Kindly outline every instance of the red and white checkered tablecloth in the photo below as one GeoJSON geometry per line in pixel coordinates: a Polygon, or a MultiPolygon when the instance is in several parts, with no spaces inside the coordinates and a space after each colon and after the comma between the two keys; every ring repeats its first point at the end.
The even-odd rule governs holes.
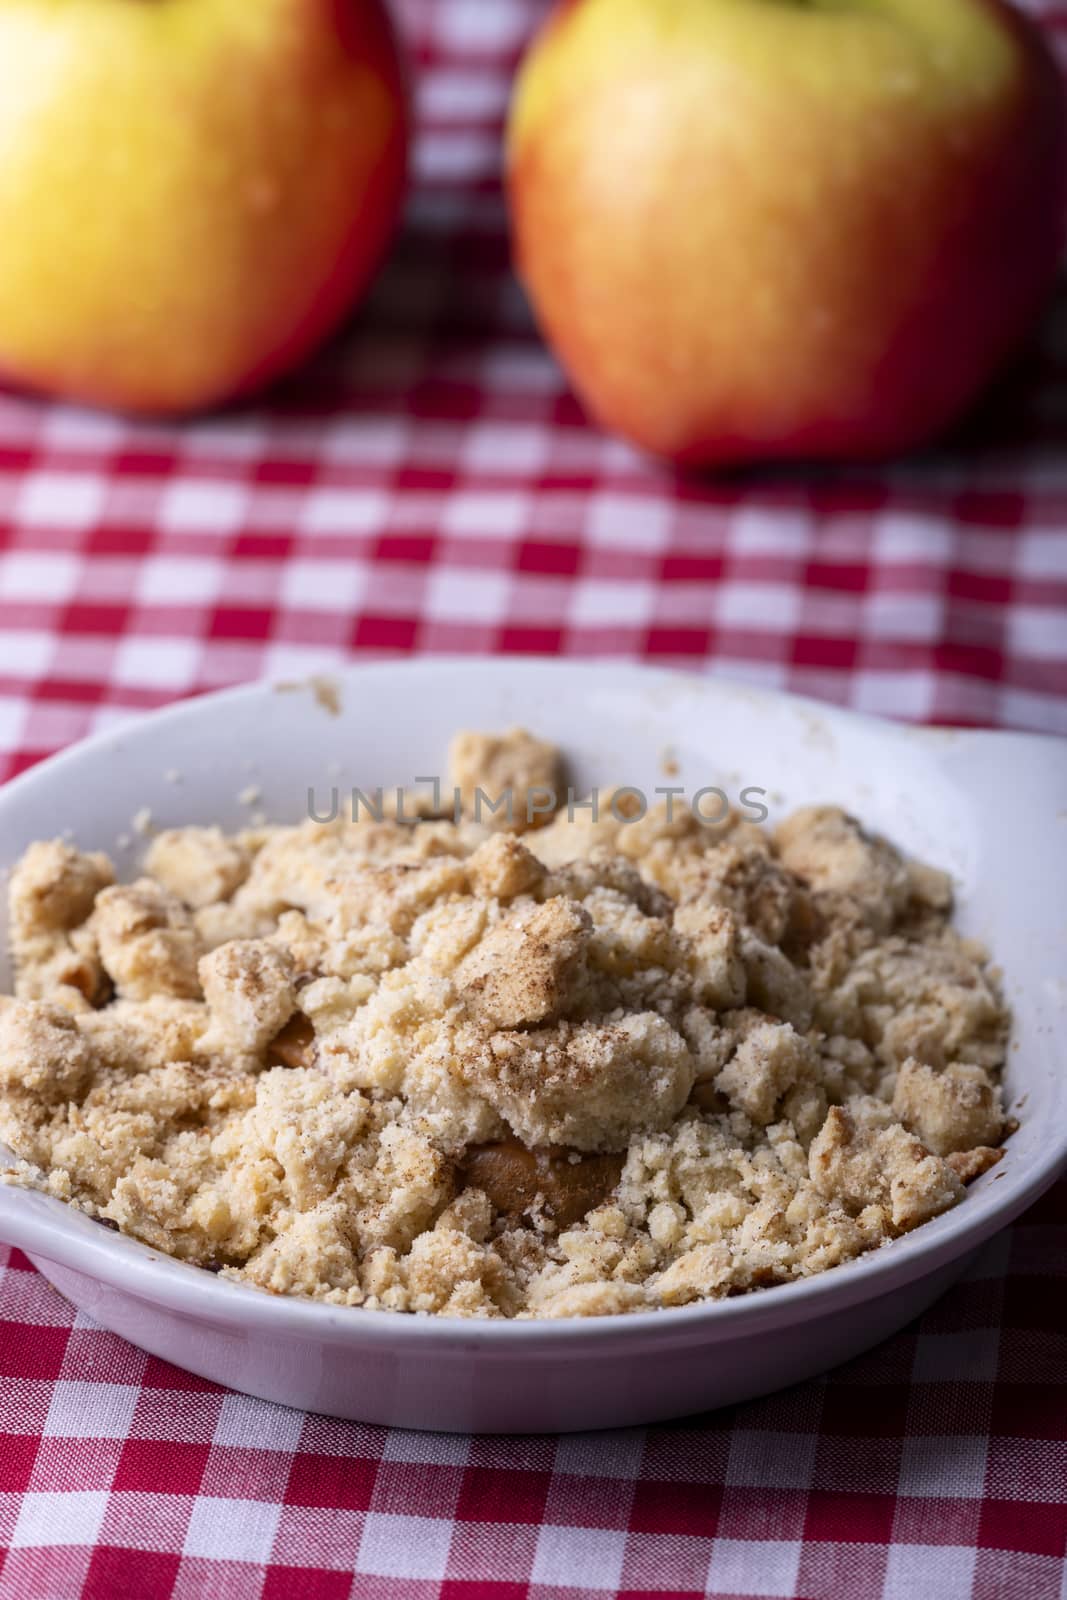
{"type": "MultiPolygon", "coordinates": [[[[0,396],[0,779],[86,733],[173,698],[260,675],[301,676],[357,654],[476,651],[639,657],[700,667],[912,719],[1000,724],[1067,733],[1067,301],[1053,309],[1028,359],[957,443],[890,469],[735,475],[712,481],[677,476],[591,429],[538,338],[510,273],[499,173],[501,123],[513,64],[541,7],[536,0],[404,0],[420,68],[418,177],[405,231],[368,307],[339,344],[257,408],[181,427],[145,426],[0,396]]],[[[1062,1315],[1067,1267],[1067,1186],[1062,1186],[983,1254],[979,1267],[916,1326],[826,1379],[710,1417],[616,1434],[515,1440],[418,1436],[306,1416],[228,1393],[148,1357],[75,1315],[18,1254],[0,1258],[0,1600],[290,1600],[507,1600],[594,1596],[801,1596],[816,1600],[1064,1600],[1067,1590],[1067,1350],[1062,1315]]],[[[1067,12],[1037,5],[1067,51],[1067,12]]]]}

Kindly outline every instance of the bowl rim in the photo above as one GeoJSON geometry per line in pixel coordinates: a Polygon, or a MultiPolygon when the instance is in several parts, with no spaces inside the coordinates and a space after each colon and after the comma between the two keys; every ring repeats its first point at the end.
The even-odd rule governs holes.
{"type": "MultiPolygon", "coordinates": [[[[446,1314],[400,1313],[281,1295],[223,1278],[169,1256],[132,1237],[109,1230],[56,1197],[0,1181],[0,1237],[30,1255],[99,1280],[145,1302],[224,1325],[259,1323],[262,1332],[315,1337],[327,1343],[432,1344],[486,1352],[518,1343],[551,1351],[565,1345],[641,1343],[654,1329],[657,1343],[682,1344],[739,1338],[771,1323],[794,1323],[873,1299],[972,1251],[1018,1216],[1067,1169],[1067,1128],[1050,1127],[1047,1148],[976,1216],[963,1203],[875,1250],[813,1276],[728,1299],[589,1317],[531,1318],[469,1318],[446,1314]]],[[[625,676],[647,689],[658,685],[741,695],[756,705],[790,707],[795,713],[836,725],[860,726],[931,749],[998,746],[1067,753],[1067,741],[1051,735],[1010,730],[913,726],[728,678],[618,661],[553,660],[527,656],[426,655],[398,660],[347,663],[284,688],[313,688],[324,676],[343,685],[373,677],[418,677],[431,672],[439,691],[441,674],[491,670],[541,676],[610,673],[615,688],[625,676]]],[[[279,682],[262,679],[182,699],[76,742],[0,786],[0,824],[10,796],[22,797],[50,784],[83,761],[128,744],[149,728],[171,727],[278,691],[279,682]]]]}

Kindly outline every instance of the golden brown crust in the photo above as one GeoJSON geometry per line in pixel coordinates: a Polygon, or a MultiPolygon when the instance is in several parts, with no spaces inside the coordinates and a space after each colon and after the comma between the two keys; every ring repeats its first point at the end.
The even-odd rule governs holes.
{"type": "Polygon", "coordinates": [[[952,1152],[944,1159],[965,1186],[975,1180],[1000,1162],[1005,1153],[1003,1148],[977,1147],[969,1150],[952,1152]]]}

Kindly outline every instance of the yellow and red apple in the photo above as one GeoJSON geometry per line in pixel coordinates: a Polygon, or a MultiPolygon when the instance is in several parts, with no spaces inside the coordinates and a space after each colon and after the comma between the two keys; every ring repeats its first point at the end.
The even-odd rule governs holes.
{"type": "Polygon", "coordinates": [[[513,104],[509,177],[516,258],[541,326],[588,407],[601,422],[655,453],[695,465],[792,458],[884,456],[925,442],[959,417],[1019,343],[1051,287],[1060,255],[1067,150],[1063,83],[1035,26],[997,0],[561,0],[526,60],[513,104]]]}
{"type": "Polygon", "coordinates": [[[409,120],[405,76],[396,38],[379,0],[0,0],[0,376],[9,382],[135,413],[167,414],[209,407],[253,389],[288,369],[332,330],[366,287],[393,231],[404,189],[409,120]]]}

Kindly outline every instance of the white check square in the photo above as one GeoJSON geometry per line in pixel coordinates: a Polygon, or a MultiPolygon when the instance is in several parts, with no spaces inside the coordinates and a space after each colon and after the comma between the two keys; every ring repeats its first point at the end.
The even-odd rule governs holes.
{"type": "Polygon", "coordinates": [[[311,646],[272,641],[263,654],[260,674],[277,682],[295,682],[317,675],[329,676],[345,664],[346,657],[342,646],[324,643],[311,646]]]}
{"type": "Polygon", "coordinates": [[[267,452],[268,439],[263,426],[253,420],[235,416],[215,416],[202,422],[190,419],[182,424],[180,435],[184,454],[190,459],[205,455],[218,459],[223,458],[230,461],[245,462],[261,459],[267,452]]]}
{"type": "Polygon", "coordinates": [[[64,603],[75,594],[83,567],[79,558],[71,554],[56,551],[40,552],[15,550],[0,559],[0,595],[7,601],[41,601],[53,604],[64,603]]]}
{"type": "Polygon", "coordinates": [[[758,1596],[792,1596],[795,1592],[802,1546],[799,1541],[754,1541],[727,1539],[715,1539],[707,1580],[708,1594],[725,1593],[758,1596]]]}
{"type": "Polygon", "coordinates": [[[945,603],[941,594],[923,594],[877,590],[866,596],[862,610],[862,628],[853,628],[850,632],[861,632],[865,640],[889,640],[894,642],[933,643],[940,639],[945,623],[945,603]]]}
{"type": "Polygon", "coordinates": [[[160,509],[160,525],[172,530],[230,533],[239,529],[244,521],[248,500],[248,490],[244,485],[223,480],[189,480],[172,483],[164,493],[160,509]]]}
{"type": "Polygon", "coordinates": [[[432,141],[424,141],[417,150],[416,169],[419,179],[427,185],[444,181],[470,181],[491,173],[497,164],[498,146],[493,137],[478,130],[464,130],[456,131],[439,129],[432,141]]]}
{"type": "Polygon", "coordinates": [[[484,0],[452,0],[449,4],[439,8],[436,14],[436,28],[442,43],[458,55],[472,48],[480,54],[507,50],[524,42],[528,26],[528,17],[524,6],[509,4],[502,0],[487,6],[484,0]]]}
{"type": "Polygon", "coordinates": [[[439,1580],[445,1576],[453,1524],[447,1519],[370,1512],[366,1515],[356,1568],[362,1574],[397,1578],[439,1580]]]}
{"type": "Polygon", "coordinates": [[[302,1413],[267,1401],[236,1393],[229,1393],[224,1397],[214,1437],[214,1444],[240,1448],[282,1451],[294,1451],[299,1442],[303,1421],[302,1413]]]}
{"type": "Polygon", "coordinates": [[[100,1439],[123,1439],[127,1437],[140,1391],[135,1385],[75,1380],[61,1380],[56,1382],[43,1432],[49,1437],[100,1439]]]}
{"type": "Polygon", "coordinates": [[[732,1432],[725,1481],[732,1487],[788,1489],[807,1489],[812,1481],[818,1439],[813,1434],[737,1428],[732,1432]]]}
{"type": "Polygon", "coordinates": [[[443,532],[459,537],[484,537],[511,538],[523,533],[528,523],[530,511],[529,497],[525,492],[500,490],[461,490],[451,495],[442,510],[441,525],[443,532]]]}
{"type": "Polygon", "coordinates": [[[99,518],[104,503],[105,479],[97,474],[41,470],[28,473],[23,481],[15,512],[16,520],[30,525],[68,529],[85,529],[91,527],[99,518]]]}
{"type": "Polygon", "coordinates": [[[361,604],[367,581],[367,569],[364,563],[356,560],[340,561],[324,561],[293,559],[286,563],[281,576],[280,600],[285,606],[295,609],[335,611],[357,609],[361,604]]]}
{"type": "Polygon", "coordinates": [[[626,1544],[625,1531],[569,1527],[547,1524],[540,1528],[531,1577],[534,1584],[554,1585],[583,1590],[616,1591],[620,1582],[626,1544]]]}
{"type": "Polygon", "coordinates": [[[653,586],[644,582],[591,578],[577,581],[571,589],[569,605],[571,625],[577,627],[608,627],[643,626],[648,623],[652,610],[654,598],[653,586]]]}
{"type": "Polygon", "coordinates": [[[792,561],[805,560],[812,535],[812,519],[808,513],[756,507],[741,507],[730,515],[728,541],[731,553],[738,555],[777,555],[792,561]]]}
{"type": "Polygon", "coordinates": [[[879,565],[888,565],[917,563],[938,568],[946,567],[951,561],[954,530],[949,520],[940,516],[896,511],[889,511],[878,515],[869,559],[879,565]]]}
{"type": "Polygon", "coordinates": [[[163,604],[171,606],[187,604],[208,604],[215,601],[225,570],[221,562],[210,558],[167,556],[160,555],[147,558],[141,563],[135,588],[136,597],[143,604],[163,604]]]}
{"type": "Polygon", "coordinates": [[[670,532],[671,506],[649,497],[632,496],[614,492],[598,492],[589,497],[585,529],[586,536],[592,543],[616,549],[659,550],[667,541],[670,532]]]}
{"type": "MultiPolygon", "coordinates": [[[[784,632],[794,630],[803,609],[801,591],[786,583],[726,581],[718,585],[714,592],[713,610],[716,621],[723,627],[770,629],[784,632]]],[[[807,596],[806,603],[811,605],[812,597],[807,596]]]]}
{"type": "Polygon", "coordinates": [[[148,688],[181,690],[188,687],[195,679],[201,656],[201,644],[195,639],[172,637],[162,638],[130,636],[122,639],[116,651],[112,680],[117,684],[148,688]]]}
{"type": "Polygon", "coordinates": [[[0,696],[0,749],[10,749],[18,744],[23,724],[24,712],[24,702],[20,699],[0,696]]]}
{"type": "Polygon", "coordinates": [[[1020,575],[1030,579],[1067,579],[1067,532],[1047,529],[1031,529],[1020,533],[1016,549],[1017,569],[1020,575]]]}
{"type": "Polygon", "coordinates": [[[923,1596],[936,1596],[938,1600],[971,1600],[977,1553],[974,1547],[947,1545],[909,1545],[896,1543],[889,1546],[882,1600],[917,1600],[923,1596]]]}
{"type": "Polygon", "coordinates": [[[862,670],[852,676],[849,703],[855,709],[870,714],[922,720],[928,713],[935,681],[926,671],[898,672],[862,670]]]}
{"type": "Polygon", "coordinates": [[[1019,605],[1008,612],[1007,647],[1011,654],[1059,663],[1063,661],[1065,636],[1064,612],[1061,605],[1044,607],[1019,605]]]}
{"type": "Polygon", "coordinates": [[[435,567],[431,572],[427,584],[424,607],[426,618],[439,622],[496,624],[506,615],[512,588],[512,579],[508,573],[469,570],[461,567],[435,567]]]}
{"type": "Polygon", "coordinates": [[[183,1555],[225,1561],[265,1564],[270,1558],[282,1506],[265,1502],[219,1497],[199,1496],[194,1503],[184,1543],[183,1555]]]}
{"type": "Polygon", "coordinates": [[[1002,685],[983,705],[981,713],[983,720],[1000,725],[1067,736],[1067,706],[1062,695],[1057,693],[1041,693],[1015,689],[1002,685]]]}
{"type": "MultiPolygon", "coordinates": [[[[37,1326],[64,1327],[77,1326],[77,1316],[72,1325],[72,1309],[69,1303],[61,1299],[39,1273],[8,1268],[4,1264],[5,1251],[0,1248],[0,1320],[20,1322],[37,1326]]],[[[5,704],[12,703],[0,699],[0,743],[2,735],[5,704]]],[[[9,1379],[2,1391],[9,1402],[13,1397],[9,1379]]]]}
{"type": "Polygon", "coordinates": [[[558,1473],[584,1477],[599,1477],[634,1480],[639,1476],[647,1432],[639,1427],[602,1432],[566,1434],[559,1437],[553,1469],[558,1473]]]}
{"type": "Polygon", "coordinates": [[[99,1532],[108,1502],[108,1493],[104,1490],[64,1492],[27,1492],[23,1497],[17,1522],[11,1538],[12,1548],[45,1547],[93,1544],[99,1532]]]}
{"type": "Polygon", "coordinates": [[[982,1499],[985,1487],[988,1441],[984,1435],[910,1435],[903,1440],[898,1485],[898,1495],[925,1498],[982,1499]]]}
{"type": "Polygon", "coordinates": [[[97,411],[69,405],[53,404],[43,410],[37,423],[43,440],[55,448],[71,447],[99,452],[105,452],[120,445],[127,425],[122,418],[97,411]]]}
{"type": "Polygon", "coordinates": [[[303,532],[327,535],[340,535],[378,532],[384,525],[389,511],[389,498],[385,491],[371,488],[354,487],[350,488],[324,488],[312,490],[305,501],[300,518],[300,527],[303,532]]]}
{"type": "Polygon", "coordinates": [[[57,652],[57,638],[52,634],[27,630],[0,633],[0,651],[2,651],[3,669],[6,676],[34,678],[45,673],[55,660],[57,652]]]}
{"type": "Polygon", "coordinates": [[[368,415],[355,419],[342,416],[326,424],[319,437],[319,454],[324,463],[354,464],[362,463],[381,468],[388,468],[404,458],[410,434],[410,425],[406,419],[386,416],[373,417],[368,415]]]}
{"type": "Polygon", "coordinates": [[[482,422],[473,425],[468,431],[462,449],[463,462],[468,469],[477,471],[526,473],[540,471],[547,456],[548,435],[542,427],[514,423],[482,422]]]}
{"type": "Polygon", "coordinates": [[[446,1466],[466,1466],[470,1455],[470,1438],[465,1435],[423,1432],[396,1428],[388,1431],[382,1451],[382,1461],[413,1463],[446,1466]]]}

